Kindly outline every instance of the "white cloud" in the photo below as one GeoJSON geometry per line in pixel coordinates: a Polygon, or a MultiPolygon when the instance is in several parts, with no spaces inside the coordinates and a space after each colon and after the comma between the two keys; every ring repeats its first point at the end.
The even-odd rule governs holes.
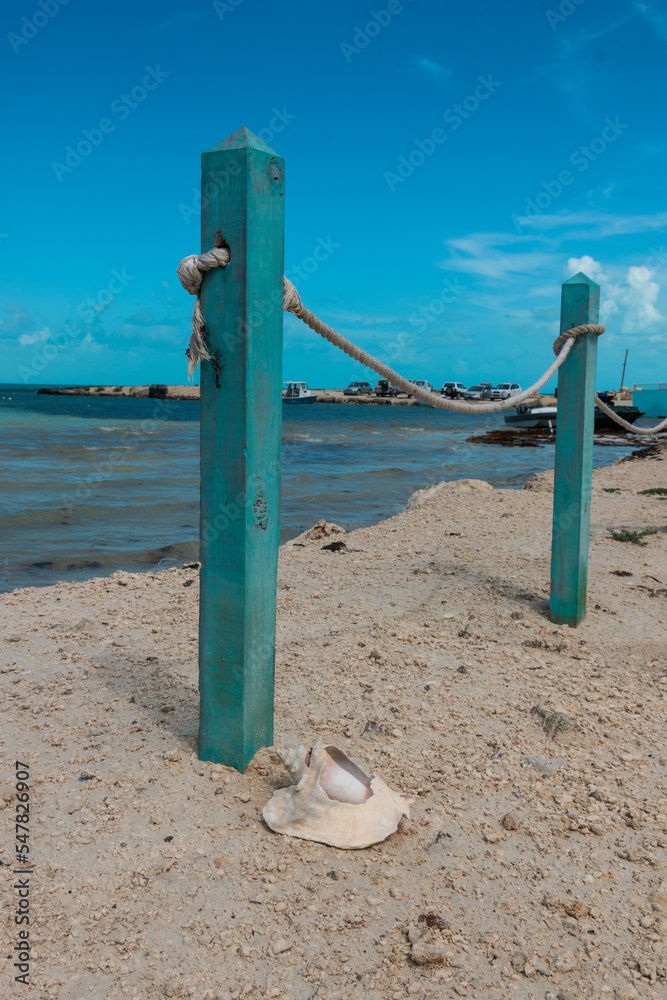
{"type": "Polygon", "coordinates": [[[620,331],[627,334],[644,331],[664,318],[656,306],[660,291],[660,285],[652,279],[656,273],[644,265],[628,267],[624,282],[619,284],[608,284],[602,310],[604,316],[618,316],[620,320],[620,331]]]}
{"type": "MultiPolygon", "coordinates": [[[[628,214],[615,214],[592,211],[573,212],[565,211],[560,213],[544,214],[530,218],[520,217],[521,230],[552,231],[570,228],[574,230],[588,226],[586,233],[576,232],[576,239],[599,239],[619,235],[636,234],[652,231],[660,231],[667,228],[667,212],[660,212],[650,215],[628,214]]],[[[568,233],[562,233],[560,238],[568,238],[568,233]]]]}
{"type": "Polygon", "coordinates": [[[619,312],[618,302],[614,299],[606,298],[601,302],[600,309],[601,317],[605,320],[612,316],[616,316],[619,312]]]}
{"type": "Polygon", "coordinates": [[[569,258],[562,275],[566,279],[581,271],[602,286],[602,297],[600,309],[603,322],[612,318],[615,329],[625,334],[645,331],[663,318],[656,305],[660,292],[660,284],[652,280],[655,274],[646,265],[636,266],[629,266],[623,275],[615,279],[609,270],[605,270],[602,264],[589,255],[584,255],[579,258],[569,258]]]}
{"type": "Polygon", "coordinates": [[[50,336],[50,329],[46,327],[32,334],[23,334],[18,337],[20,346],[27,346],[32,345],[46,341],[50,336]]]}
{"type": "Polygon", "coordinates": [[[450,258],[438,262],[438,266],[444,269],[479,275],[493,279],[504,279],[514,275],[532,275],[551,265],[555,265],[556,257],[530,249],[516,249],[506,252],[502,247],[534,244],[534,236],[522,236],[509,233],[483,232],[470,234],[463,238],[446,240],[446,244],[451,254],[450,258]]]}
{"type": "Polygon", "coordinates": [[[584,255],[579,258],[569,258],[563,272],[563,278],[566,280],[578,273],[582,272],[588,277],[599,284],[609,280],[609,275],[603,270],[603,266],[588,255],[584,255]]]}

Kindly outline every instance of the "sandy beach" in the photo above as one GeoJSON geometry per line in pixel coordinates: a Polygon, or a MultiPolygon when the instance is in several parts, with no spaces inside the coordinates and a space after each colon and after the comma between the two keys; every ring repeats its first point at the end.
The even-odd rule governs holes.
{"type": "Polygon", "coordinates": [[[14,760],[30,768],[31,986],[13,983],[15,876],[3,868],[5,913],[0,995],[59,1000],[150,998],[329,1000],[424,998],[618,1000],[663,996],[667,979],[667,719],[667,499],[640,492],[667,486],[667,449],[658,446],[594,472],[588,617],[577,630],[552,624],[547,613],[553,475],[541,473],[522,490],[495,489],[478,479],[441,484],[415,495],[403,513],[372,527],[334,536],[345,545],[333,552],[322,529],[300,536],[280,549],[276,683],[276,746],[309,744],[320,735],[415,799],[411,818],[380,846],[352,853],[280,836],[266,828],[259,811],[287,774],[271,750],[260,751],[244,775],[197,760],[197,566],[16,591],[2,596],[2,863],[13,864],[14,760]],[[621,528],[645,533],[636,545],[611,538],[621,528]],[[434,945],[440,960],[424,965],[425,943],[434,945]]]}

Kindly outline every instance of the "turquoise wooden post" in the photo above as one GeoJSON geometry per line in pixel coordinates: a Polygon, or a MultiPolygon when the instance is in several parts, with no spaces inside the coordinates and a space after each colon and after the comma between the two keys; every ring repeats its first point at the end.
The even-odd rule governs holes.
{"type": "MultiPolygon", "coordinates": [[[[559,370],[552,543],[550,608],[553,620],[576,626],[585,617],[586,607],[594,418],[594,400],[598,335],[588,334],[577,338],[567,358],[559,370]]],[[[598,322],[599,306],[599,286],[580,271],[562,285],[560,332],[578,325],[598,322]]]]}
{"type": "Polygon", "coordinates": [[[284,164],[282,158],[244,127],[202,154],[202,252],[216,245],[229,247],[231,259],[226,268],[211,270],[203,279],[201,302],[211,360],[201,364],[201,545],[199,653],[200,706],[199,757],[244,770],[256,750],[273,742],[273,700],[277,562],[279,538],[283,257],[284,235],[284,164]]]}

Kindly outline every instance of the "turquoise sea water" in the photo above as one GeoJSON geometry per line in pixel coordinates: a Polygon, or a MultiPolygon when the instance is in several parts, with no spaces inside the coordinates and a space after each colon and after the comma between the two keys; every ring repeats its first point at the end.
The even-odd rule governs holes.
{"type": "MultiPolygon", "coordinates": [[[[199,402],[144,399],[66,397],[38,395],[34,386],[0,386],[0,428],[3,444],[0,471],[0,591],[108,574],[119,568],[138,571],[197,559],[199,466],[199,402]]],[[[426,407],[359,406],[316,404],[283,408],[283,463],[281,505],[282,541],[294,536],[323,517],[349,527],[373,524],[402,510],[413,491],[441,480],[483,478],[497,486],[521,488],[530,476],[553,466],[554,447],[512,448],[466,443],[471,434],[503,425],[503,414],[461,416],[426,407]]],[[[595,465],[607,464],[628,452],[628,447],[595,447],[595,465]]]]}

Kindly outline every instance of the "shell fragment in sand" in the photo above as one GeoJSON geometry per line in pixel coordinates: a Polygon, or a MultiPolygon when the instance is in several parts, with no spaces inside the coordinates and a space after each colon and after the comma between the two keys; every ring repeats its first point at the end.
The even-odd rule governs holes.
{"type": "Polygon", "coordinates": [[[337,747],[319,743],[309,752],[302,747],[286,751],[277,750],[295,783],[274,793],[261,813],[270,828],[281,834],[319,842],[342,849],[360,849],[381,842],[396,831],[403,815],[409,818],[409,808],[414,799],[391,790],[380,778],[368,774],[337,747]]]}

